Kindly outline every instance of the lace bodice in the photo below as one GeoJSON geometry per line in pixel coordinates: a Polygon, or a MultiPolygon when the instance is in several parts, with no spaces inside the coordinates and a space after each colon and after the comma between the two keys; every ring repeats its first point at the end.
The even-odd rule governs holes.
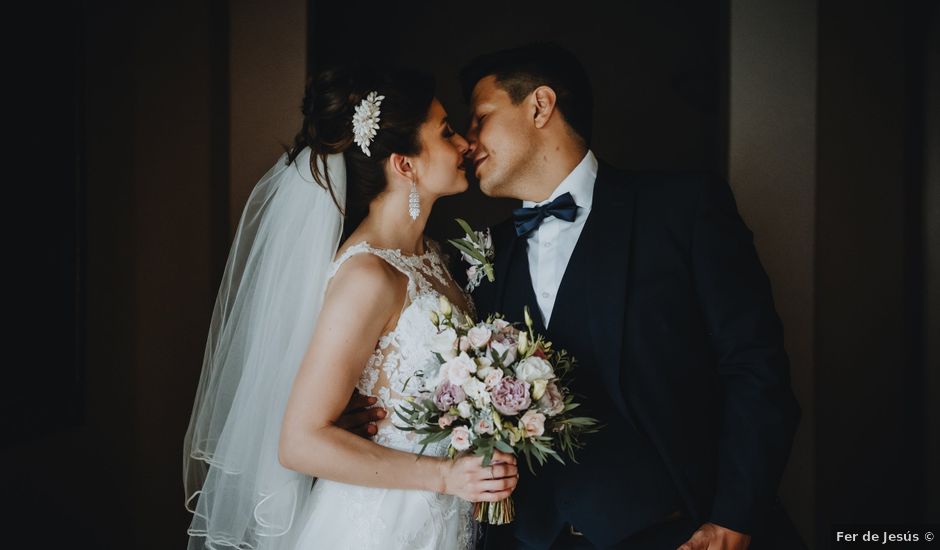
{"type": "MultiPolygon", "coordinates": [[[[379,405],[390,414],[378,424],[374,441],[380,445],[411,452],[418,452],[420,446],[414,433],[400,430],[394,426],[395,411],[407,397],[417,395],[424,387],[424,374],[427,369],[438,367],[431,351],[431,340],[438,332],[431,320],[431,313],[439,310],[441,289],[457,289],[463,292],[452,280],[440,256],[440,251],[435,243],[429,241],[426,254],[418,256],[404,255],[399,250],[375,248],[365,241],[349,247],[334,263],[330,274],[331,278],[343,263],[355,254],[368,253],[378,256],[407,276],[407,298],[395,327],[379,339],[375,350],[367,362],[356,387],[362,394],[376,397],[379,405]]],[[[445,440],[425,449],[425,454],[443,457],[450,442],[445,440]]],[[[464,293],[465,300],[472,311],[464,312],[456,305],[452,305],[458,313],[474,315],[469,297],[464,293]]]]}

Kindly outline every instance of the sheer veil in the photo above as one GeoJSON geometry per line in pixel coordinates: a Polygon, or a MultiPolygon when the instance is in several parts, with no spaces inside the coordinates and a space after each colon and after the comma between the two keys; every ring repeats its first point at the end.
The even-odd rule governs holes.
{"type": "Polygon", "coordinates": [[[281,422],[290,388],[312,334],[322,303],[328,272],[342,235],[343,219],[339,207],[345,204],[346,172],[343,154],[328,155],[324,164],[318,157],[318,174],[327,174],[333,193],[317,183],[310,169],[311,150],[306,147],[290,165],[286,154],[263,176],[250,195],[237,229],[213,311],[198,390],[184,445],[183,473],[187,507],[194,515],[189,531],[189,550],[225,548],[279,550],[291,547],[291,525],[304,508],[313,478],[282,467],[278,460],[278,444],[281,422]]]}

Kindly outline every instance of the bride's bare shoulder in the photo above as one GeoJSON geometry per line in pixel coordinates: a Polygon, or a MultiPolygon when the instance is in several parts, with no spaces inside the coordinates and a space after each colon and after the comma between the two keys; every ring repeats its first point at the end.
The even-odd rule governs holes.
{"type": "Polygon", "coordinates": [[[401,272],[377,255],[364,251],[346,256],[346,250],[341,250],[339,256],[341,263],[337,268],[330,285],[332,289],[347,289],[353,291],[361,291],[367,295],[376,292],[396,294],[399,289],[403,290],[407,279],[401,272]]]}

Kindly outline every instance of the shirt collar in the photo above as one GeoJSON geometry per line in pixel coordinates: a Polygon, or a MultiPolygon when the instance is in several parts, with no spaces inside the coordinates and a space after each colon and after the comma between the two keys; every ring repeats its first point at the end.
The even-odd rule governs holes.
{"type": "Polygon", "coordinates": [[[584,157],[580,162],[556,188],[547,200],[538,203],[531,201],[523,201],[523,207],[529,208],[542,205],[551,201],[567,192],[571,194],[579,208],[590,210],[593,199],[594,184],[598,169],[598,161],[592,151],[588,150],[584,157]]]}

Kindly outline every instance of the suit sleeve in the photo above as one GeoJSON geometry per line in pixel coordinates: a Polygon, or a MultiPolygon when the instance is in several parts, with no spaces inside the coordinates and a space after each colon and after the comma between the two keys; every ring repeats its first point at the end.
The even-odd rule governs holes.
{"type": "Polygon", "coordinates": [[[800,411],[790,386],[789,361],[783,346],[783,330],[774,306],[769,280],[759,261],[750,231],[739,216],[731,190],[726,183],[710,179],[703,186],[696,214],[692,244],[693,275],[696,294],[707,325],[710,341],[717,358],[717,368],[721,391],[716,404],[721,407],[718,449],[718,474],[716,494],[709,521],[738,532],[751,533],[760,528],[761,521],[775,497],[778,485],[788,458],[800,411]]]}

